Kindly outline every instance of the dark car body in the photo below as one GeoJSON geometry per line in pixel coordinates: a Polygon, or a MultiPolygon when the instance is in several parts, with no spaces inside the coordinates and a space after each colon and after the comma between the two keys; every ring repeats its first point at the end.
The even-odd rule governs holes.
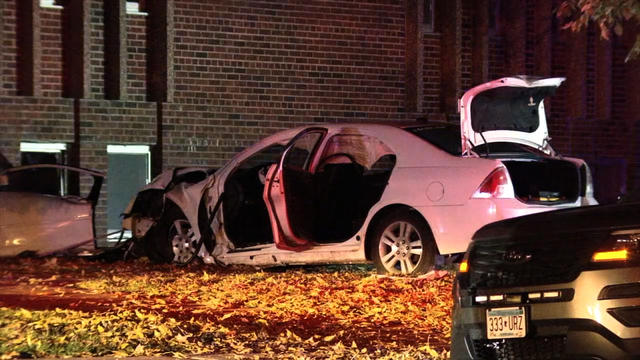
{"type": "Polygon", "coordinates": [[[463,261],[453,288],[454,302],[451,359],[640,359],[640,202],[562,210],[515,218],[487,225],[476,232],[463,261]]]}

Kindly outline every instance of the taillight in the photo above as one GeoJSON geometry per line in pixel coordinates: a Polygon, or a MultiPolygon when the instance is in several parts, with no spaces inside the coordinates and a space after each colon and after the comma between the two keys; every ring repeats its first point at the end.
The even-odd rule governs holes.
{"type": "Polygon", "coordinates": [[[499,167],[490,173],[473,195],[472,198],[513,198],[514,194],[513,187],[511,183],[509,175],[505,167],[499,167]]]}
{"type": "Polygon", "coordinates": [[[624,261],[628,260],[629,255],[626,249],[621,250],[607,251],[600,251],[593,254],[592,259],[593,262],[612,261],[624,261]]]}
{"type": "Polygon", "coordinates": [[[458,271],[461,273],[467,273],[469,270],[469,265],[468,261],[469,255],[469,251],[467,251],[464,256],[462,260],[459,265],[458,271]]]}
{"type": "Polygon", "coordinates": [[[640,229],[627,230],[615,231],[611,233],[608,243],[592,255],[592,262],[626,261],[638,261],[640,258],[640,229]]]}

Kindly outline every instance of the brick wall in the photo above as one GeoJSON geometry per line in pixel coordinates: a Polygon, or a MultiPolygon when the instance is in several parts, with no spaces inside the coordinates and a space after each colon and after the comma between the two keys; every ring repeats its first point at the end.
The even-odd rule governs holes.
{"type": "Polygon", "coordinates": [[[40,13],[41,49],[42,53],[41,62],[41,83],[42,95],[46,97],[62,97],[62,78],[63,74],[62,63],[62,13],[61,9],[43,8],[40,13]]]}
{"type": "Polygon", "coordinates": [[[90,91],[89,98],[96,99],[104,99],[104,51],[104,26],[103,19],[104,13],[102,1],[91,0],[90,5],[90,37],[91,41],[90,48],[90,91]]]}
{"type": "Polygon", "coordinates": [[[201,1],[176,1],[175,6],[175,85],[174,104],[169,104],[166,116],[164,151],[167,166],[185,162],[192,164],[220,163],[256,140],[277,130],[313,122],[403,120],[404,94],[404,9],[401,2],[393,1],[351,2],[329,1],[296,2],[250,1],[212,3],[201,1]]]}
{"type": "Polygon", "coordinates": [[[441,80],[440,67],[440,35],[437,33],[425,33],[423,40],[424,55],[423,59],[423,84],[424,88],[423,107],[425,114],[432,114],[440,112],[440,105],[441,101],[440,96],[440,84],[441,80]]]}
{"type": "Polygon", "coordinates": [[[135,14],[127,14],[126,19],[127,69],[127,82],[126,86],[127,90],[127,99],[135,101],[146,101],[146,95],[146,16],[135,14]]]}
{"type": "Polygon", "coordinates": [[[0,113],[2,117],[0,121],[0,148],[5,157],[14,165],[20,165],[20,156],[19,145],[21,141],[60,142],[70,143],[74,142],[73,104],[71,99],[51,98],[43,98],[8,96],[1,96],[0,101],[0,113]]]}
{"type": "Polygon", "coordinates": [[[462,16],[461,41],[461,90],[462,90],[458,96],[462,96],[463,91],[472,87],[472,54],[473,38],[474,24],[473,1],[462,1],[462,11],[461,18],[462,16]]]}
{"type": "Polygon", "coordinates": [[[17,41],[15,36],[17,27],[16,20],[16,5],[14,1],[4,1],[1,8],[3,20],[2,27],[3,32],[2,41],[2,52],[0,52],[0,68],[2,71],[2,95],[10,96],[15,95],[16,91],[17,77],[17,41]]]}

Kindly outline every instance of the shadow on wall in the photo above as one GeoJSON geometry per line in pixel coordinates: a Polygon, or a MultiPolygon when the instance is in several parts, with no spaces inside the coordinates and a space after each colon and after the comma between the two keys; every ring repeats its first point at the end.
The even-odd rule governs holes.
{"type": "Polygon", "coordinates": [[[0,171],[4,169],[12,167],[12,165],[1,152],[0,155],[0,171]]]}

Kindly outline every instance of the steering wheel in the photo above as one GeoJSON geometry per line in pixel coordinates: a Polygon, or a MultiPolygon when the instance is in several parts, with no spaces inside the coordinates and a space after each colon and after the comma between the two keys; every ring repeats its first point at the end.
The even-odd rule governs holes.
{"type": "Polygon", "coordinates": [[[322,171],[325,165],[329,163],[329,160],[340,158],[347,158],[347,161],[348,159],[350,163],[357,163],[357,162],[353,156],[353,155],[347,153],[339,152],[340,153],[335,153],[327,156],[321,159],[318,164],[316,171],[322,171]]]}

